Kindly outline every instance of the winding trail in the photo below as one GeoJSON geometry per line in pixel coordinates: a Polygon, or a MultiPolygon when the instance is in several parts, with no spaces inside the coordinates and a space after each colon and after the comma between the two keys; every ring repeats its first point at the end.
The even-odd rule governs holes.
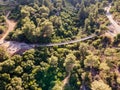
{"type": "Polygon", "coordinates": [[[7,36],[9,33],[10,31],[11,33],[12,29],[13,31],[17,23],[13,21],[8,19],[8,17],[11,12],[8,12],[8,13],[5,18],[8,28],[6,32],[0,40],[4,40],[7,36]]]}
{"type": "MultiPolygon", "coordinates": [[[[42,44],[30,44],[24,43],[13,41],[6,41],[5,38],[9,33],[10,31],[11,33],[12,29],[13,31],[16,25],[16,22],[13,21],[8,19],[8,17],[10,13],[9,11],[5,18],[6,20],[7,26],[8,24],[8,29],[6,33],[4,35],[0,40],[0,45],[5,46],[7,48],[7,52],[10,52],[8,53],[13,54],[19,51],[20,50],[26,50],[37,47],[47,47],[58,46],[70,44],[75,43],[82,41],[84,41],[95,37],[96,35],[95,34],[88,36],[84,38],[82,38],[75,40],[68,41],[64,42],[56,43],[42,44]]],[[[114,27],[115,30],[114,31],[115,33],[109,31],[110,34],[113,35],[118,35],[116,34],[120,33],[120,27],[117,23],[113,18],[111,13],[110,12],[111,5],[110,3],[108,7],[106,7],[106,15],[109,20],[114,27]]]]}
{"type": "MultiPolygon", "coordinates": [[[[113,30],[114,30],[114,32],[108,31],[109,34],[110,34],[111,36],[116,36],[117,34],[120,33],[120,27],[117,23],[113,18],[112,14],[110,13],[110,9],[111,9],[111,4],[109,4],[109,6],[104,9],[106,10],[106,15],[110,22],[111,22],[111,23],[114,26],[114,29],[113,30]]],[[[63,86],[64,86],[69,83],[70,75],[71,75],[71,73],[68,74],[68,76],[64,78],[64,80],[62,81],[63,82],[63,86]]],[[[82,86],[82,90],[88,90],[86,89],[85,85],[82,86]]],[[[77,42],[77,40],[74,41],[73,42],[77,42]]],[[[86,39],[90,37],[86,37],[86,39]]],[[[83,42],[85,38],[83,38],[83,42]]],[[[92,38],[92,36],[90,36],[92,38]]],[[[94,37],[94,36],[93,36],[94,37]]],[[[82,40],[82,39],[81,39],[82,40]]],[[[78,41],[79,41],[79,40],[78,41]]]]}
{"type": "Polygon", "coordinates": [[[113,18],[112,14],[110,12],[111,6],[111,2],[108,7],[105,8],[106,12],[106,15],[110,22],[114,27],[114,32],[109,32],[110,34],[115,36],[116,35],[119,33],[120,33],[120,27],[117,23],[113,18]]]}
{"type": "Polygon", "coordinates": [[[93,35],[80,39],[76,40],[68,41],[69,42],[58,43],[44,44],[30,44],[24,43],[13,41],[6,41],[4,40],[0,41],[1,45],[5,46],[7,48],[7,52],[10,52],[8,53],[13,54],[19,51],[19,50],[23,50],[23,51],[31,49],[37,47],[47,47],[58,46],[70,44],[75,43],[82,41],[84,41],[95,37],[96,35],[93,34],[93,35]]]}
{"type": "Polygon", "coordinates": [[[22,50],[24,51],[27,50],[37,47],[47,47],[58,46],[70,44],[75,43],[82,41],[84,41],[95,37],[96,35],[95,34],[88,36],[87,37],[75,40],[68,41],[59,43],[55,43],[43,44],[29,44],[20,42],[12,41],[6,41],[5,39],[6,37],[9,33],[10,32],[13,30],[14,30],[15,27],[17,22],[15,22],[11,20],[8,19],[8,17],[11,12],[8,12],[8,13],[5,18],[6,20],[7,26],[8,24],[8,29],[1,39],[0,40],[0,45],[1,45],[7,48],[7,52],[8,52],[13,55],[14,54],[19,51],[22,50]]]}
{"type": "MultiPolygon", "coordinates": [[[[16,22],[13,21],[8,19],[8,17],[10,13],[10,11],[6,16],[5,20],[6,18],[6,22],[8,25],[8,29],[6,33],[4,35],[0,40],[0,45],[1,45],[7,48],[7,52],[8,52],[13,55],[14,54],[19,51],[23,49],[26,50],[27,50],[37,47],[47,47],[58,46],[70,44],[75,43],[82,41],[84,41],[95,37],[96,36],[95,34],[88,36],[84,38],[82,38],[75,40],[68,41],[60,43],[56,43],[42,44],[29,44],[13,41],[5,41],[5,37],[9,34],[10,31],[11,33],[12,29],[13,31],[16,25],[16,22]]],[[[119,33],[120,33],[120,27],[113,18],[111,13],[109,12],[111,7],[111,3],[107,8],[106,6],[106,12],[107,10],[106,15],[107,17],[111,23],[114,27],[115,29],[115,33],[113,33],[109,31],[109,32],[111,35],[115,35],[119,33]]],[[[69,82],[69,79],[71,74],[69,73],[67,77],[63,80],[63,86],[69,82]]],[[[85,88],[84,90],[86,90],[85,88]]]]}
{"type": "MultiPolygon", "coordinates": [[[[37,47],[47,47],[58,46],[70,44],[75,43],[82,41],[84,41],[95,37],[96,35],[95,34],[88,36],[84,38],[82,38],[75,40],[68,41],[59,43],[55,43],[43,44],[29,44],[13,41],[5,41],[5,37],[9,34],[10,31],[11,33],[12,29],[13,31],[16,25],[16,22],[13,21],[8,19],[8,17],[10,13],[9,11],[5,18],[6,20],[7,26],[8,24],[8,29],[6,33],[4,35],[0,40],[0,45],[2,45],[6,47],[8,52],[11,54],[13,54],[19,51],[20,50],[26,50],[37,47]]],[[[109,34],[113,36],[114,36],[119,33],[120,33],[120,27],[113,18],[111,13],[109,12],[111,7],[111,3],[107,8],[106,6],[106,15],[109,20],[114,27],[114,33],[109,31],[109,34]]]]}
{"type": "Polygon", "coordinates": [[[62,82],[62,86],[63,84],[62,89],[64,90],[64,88],[68,83],[69,85],[69,81],[71,74],[69,71],[69,75],[68,73],[67,77],[65,77],[65,78],[62,82]]]}

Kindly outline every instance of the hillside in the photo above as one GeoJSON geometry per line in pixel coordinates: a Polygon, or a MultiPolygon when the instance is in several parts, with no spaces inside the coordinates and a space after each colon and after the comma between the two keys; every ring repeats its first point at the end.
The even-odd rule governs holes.
{"type": "Polygon", "coordinates": [[[120,90],[120,37],[119,14],[120,14],[119,0],[4,0],[0,0],[0,7],[0,35],[1,39],[0,40],[0,90],[120,90]]]}

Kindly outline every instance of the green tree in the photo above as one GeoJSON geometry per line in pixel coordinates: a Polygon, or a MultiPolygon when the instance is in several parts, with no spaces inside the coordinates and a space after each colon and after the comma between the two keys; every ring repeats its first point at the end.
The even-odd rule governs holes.
{"type": "Polygon", "coordinates": [[[99,58],[99,57],[92,54],[90,55],[88,55],[84,61],[85,68],[86,67],[90,67],[90,69],[98,67],[100,63],[99,58]]]}
{"type": "Polygon", "coordinates": [[[0,47],[0,62],[2,62],[8,59],[9,57],[9,56],[4,47],[0,47]]]}
{"type": "Polygon", "coordinates": [[[23,17],[30,16],[30,14],[34,14],[36,10],[29,6],[25,5],[26,6],[22,7],[21,12],[21,14],[23,17]]]}
{"type": "Polygon", "coordinates": [[[41,36],[45,38],[46,37],[50,37],[52,34],[54,30],[53,29],[53,24],[49,21],[47,20],[42,23],[41,24],[41,36]]]}
{"type": "Polygon", "coordinates": [[[112,90],[111,87],[110,87],[101,80],[97,81],[95,79],[95,81],[91,83],[91,89],[94,90],[112,90]]]}
{"type": "Polygon", "coordinates": [[[66,57],[64,64],[67,72],[70,73],[74,66],[76,59],[76,57],[72,54],[68,54],[66,57]]]}
{"type": "Polygon", "coordinates": [[[26,38],[29,42],[37,42],[37,40],[40,34],[40,30],[38,29],[36,29],[36,27],[33,21],[30,21],[29,17],[24,18],[28,21],[25,21],[25,23],[22,28],[22,30],[26,38]]]}
{"type": "Polygon", "coordinates": [[[52,55],[48,60],[49,64],[53,67],[57,67],[58,65],[58,57],[52,55]]]}
{"type": "Polygon", "coordinates": [[[50,90],[62,90],[62,83],[59,81],[55,81],[55,86],[50,90]]]}
{"type": "Polygon", "coordinates": [[[102,70],[110,70],[110,67],[107,65],[108,64],[104,62],[100,64],[99,68],[102,70]]]}
{"type": "Polygon", "coordinates": [[[44,6],[40,7],[40,13],[42,18],[47,18],[48,16],[50,11],[49,8],[43,5],[44,6]]]}
{"type": "Polygon", "coordinates": [[[15,77],[11,79],[10,84],[9,83],[6,87],[6,90],[24,90],[22,86],[22,79],[17,77],[15,77]]]}
{"type": "Polygon", "coordinates": [[[19,75],[23,73],[23,68],[21,66],[17,66],[14,71],[14,74],[15,72],[18,76],[19,75]]]}
{"type": "Polygon", "coordinates": [[[2,63],[0,65],[2,67],[1,70],[3,72],[9,73],[12,72],[12,71],[15,67],[15,62],[11,60],[7,60],[2,63]]]}

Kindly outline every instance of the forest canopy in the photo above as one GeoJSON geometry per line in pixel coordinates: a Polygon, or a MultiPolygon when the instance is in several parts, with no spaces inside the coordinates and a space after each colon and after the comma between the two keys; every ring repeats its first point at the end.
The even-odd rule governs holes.
{"type": "MultiPolygon", "coordinates": [[[[103,9],[111,3],[111,11],[112,15],[116,16],[120,13],[119,0],[11,0],[10,2],[8,0],[2,0],[9,3],[7,4],[9,8],[12,6],[11,12],[8,19],[13,20],[17,22],[15,29],[11,32],[9,34],[6,38],[6,40],[15,41],[29,44],[34,43],[41,44],[62,42],[70,40],[81,39],[79,38],[85,37],[89,35],[96,34],[96,37],[90,39],[85,41],[67,45],[56,46],[50,47],[36,47],[32,49],[28,50],[21,54],[17,54],[11,55],[7,52],[6,48],[0,46],[0,90],[120,90],[120,48],[119,50],[120,42],[120,33],[111,39],[112,35],[108,37],[105,33],[109,31],[110,22],[106,16],[106,11],[103,9]]],[[[1,10],[0,23],[0,34],[4,33],[5,28],[7,28],[5,17],[1,10]]],[[[4,8],[5,11],[9,11],[8,9],[4,8]]],[[[1,5],[2,10],[4,6],[1,5]]],[[[117,19],[116,17],[113,19],[117,19]]]]}

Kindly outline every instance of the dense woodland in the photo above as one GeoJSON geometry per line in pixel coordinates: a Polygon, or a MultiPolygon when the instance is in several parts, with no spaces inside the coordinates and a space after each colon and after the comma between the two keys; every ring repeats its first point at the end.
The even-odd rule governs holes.
{"type": "Polygon", "coordinates": [[[7,40],[12,40],[23,41],[29,43],[43,43],[56,42],[60,42],[72,39],[74,39],[82,37],[82,35],[89,35],[95,33],[100,33],[106,29],[106,25],[110,22],[106,22],[106,19],[103,14],[105,13],[103,9],[103,7],[105,3],[97,2],[97,4],[95,0],[83,1],[79,0],[74,1],[66,0],[49,0],[39,1],[35,0],[33,3],[33,0],[30,2],[31,1],[24,3],[21,0],[21,5],[15,8],[12,12],[10,17],[9,18],[13,19],[18,20],[18,24],[15,30],[16,31],[11,32],[7,38],[7,40]]]}
{"type": "Polygon", "coordinates": [[[0,34],[2,34],[7,27],[6,26],[4,16],[0,16],[0,34]]]}
{"type": "MultiPolygon", "coordinates": [[[[40,44],[49,43],[62,42],[75,39],[84,37],[96,33],[98,36],[92,39],[82,42],[72,44],[68,45],[49,47],[41,47],[29,50],[25,52],[21,55],[17,55],[10,56],[6,51],[5,47],[0,47],[0,90],[120,90],[120,49],[118,49],[120,40],[120,33],[114,38],[113,42],[110,37],[105,36],[104,34],[108,29],[109,21],[105,15],[104,7],[108,5],[111,1],[111,0],[15,0],[14,4],[16,4],[14,9],[12,9],[9,19],[12,19],[18,22],[18,23],[14,31],[10,32],[6,40],[12,40],[21,42],[32,43],[42,43],[40,44]],[[68,82],[64,86],[64,79],[69,76],[70,75],[68,82]]],[[[120,11],[119,0],[112,0],[112,6],[111,12],[114,14],[114,12],[118,14],[120,11]]],[[[4,14],[0,18],[0,33],[4,32],[4,27],[6,27],[5,23],[4,14]]]]}

